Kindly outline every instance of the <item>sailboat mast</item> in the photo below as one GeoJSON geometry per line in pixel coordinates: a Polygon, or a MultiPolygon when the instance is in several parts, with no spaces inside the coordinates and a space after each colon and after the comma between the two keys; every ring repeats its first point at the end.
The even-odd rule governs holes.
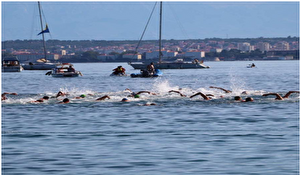
{"type": "MultiPolygon", "coordinates": [[[[41,31],[43,31],[43,24],[41,10],[40,3],[38,0],[39,13],[40,17],[41,31]]],[[[47,60],[46,45],[44,35],[44,33],[42,33],[43,42],[44,54],[45,59],[47,60]]]]}
{"type": "Polygon", "coordinates": [[[162,48],[161,44],[161,40],[162,26],[162,0],[160,3],[160,21],[159,36],[159,63],[161,63],[162,59],[161,60],[162,54],[162,53],[161,50],[162,52],[161,46],[162,48]]]}

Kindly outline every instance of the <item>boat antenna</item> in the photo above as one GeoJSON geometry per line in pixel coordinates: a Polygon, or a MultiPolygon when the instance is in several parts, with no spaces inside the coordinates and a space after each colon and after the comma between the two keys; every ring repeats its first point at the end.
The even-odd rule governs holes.
{"type": "Polygon", "coordinates": [[[162,59],[161,61],[162,54],[161,50],[162,52],[161,45],[161,40],[162,26],[162,0],[160,3],[160,21],[159,36],[159,63],[161,63],[162,59]]]}
{"type": "MultiPolygon", "coordinates": [[[[44,54],[45,60],[47,60],[46,45],[44,35],[44,33],[42,33],[43,42],[44,54]]],[[[40,18],[41,27],[41,31],[43,31],[43,23],[42,19],[41,10],[40,1],[38,1],[39,12],[40,18]]]]}

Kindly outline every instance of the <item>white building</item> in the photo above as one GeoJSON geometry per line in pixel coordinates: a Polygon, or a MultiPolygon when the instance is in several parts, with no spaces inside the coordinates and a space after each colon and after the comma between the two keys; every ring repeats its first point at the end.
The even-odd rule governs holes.
{"type": "Polygon", "coordinates": [[[248,52],[254,50],[254,46],[253,46],[249,43],[246,42],[242,43],[238,43],[238,50],[242,51],[243,52],[248,52]]]}
{"type": "Polygon", "coordinates": [[[142,58],[141,54],[125,54],[124,53],[123,58],[130,59],[136,59],[140,60],[142,58]]]}
{"type": "Polygon", "coordinates": [[[276,50],[290,50],[289,43],[284,41],[277,43],[276,46],[276,50]]]}
{"type": "Polygon", "coordinates": [[[270,44],[266,42],[260,42],[257,44],[257,48],[261,51],[263,52],[271,50],[270,49],[270,44]]]}
{"type": "Polygon", "coordinates": [[[185,52],[184,56],[186,57],[190,57],[198,59],[205,57],[205,52],[203,51],[188,51],[190,52],[185,52]]]}

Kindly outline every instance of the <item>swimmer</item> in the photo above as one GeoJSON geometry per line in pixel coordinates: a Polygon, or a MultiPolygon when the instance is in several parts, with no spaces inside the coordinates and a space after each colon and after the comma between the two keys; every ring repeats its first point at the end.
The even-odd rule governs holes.
{"type": "Polygon", "coordinates": [[[105,98],[109,99],[111,98],[107,95],[104,96],[97,99],[95,100],[97,101],[101,101],[107,99],[105,98]]]}
{"type": "Polygon", "coordinates": [[[44,96],[44,97],[39,99],[35,101],[31,101],[31,103],[37,103],[35,102],[40,103],[41,103],[45,101],[45,100],[49,100],[49,96],[44,96]]]}
{"type": "Polygon", "coordinates": [[[269,93],[261,95],[264,96],[275,95],[276,96],[275,100],[284,100],[284,98],[288,98],[292,93],[299,93],[299,91],[290,91],[286,93],[283,97],[281,96],[277,93],[269,93]]]}
{"type": "Polygon", "coordinates": [[[139,98],[140,97],[139,94],[146,93],[153,95],[156,95],[156,93],[154,93],[147,91],[140,91],[136,93],[131,91],[131,90],[127,88],[128,89],[124,89],[131,92],[131,95],[127,96],[130,97],[139,98]]]}
{"type": "Polygon", "coordinates": [[[235,96],[234,99],[235,101],[246,102],[250,102],[255,100],[251,97],[247,97],[245,100],[241,100],[243,99],[239,96],[235,96]]]}
{"type": "Polygon", "coordinates": [[[126,98],[124,98],[120,101],[123,102],[129,102],[131,101],[126,98]]]}
{"type": "Polygon", "coordinates": [[[59,102],[60,104],[65,103],[69,103],[71,101],[67,98],[66,97],[63,101],[59,102]]]}
{"type": "Polygon", "coordinates": [[[232,91],[224,89],[225,88],[211,86],[208,88],[213,88],[222,90],[226,93],[232,93],[232,91]]]}
{"type": "Polygon", "coordinates": [[[251,102],[255,100],[251,97],[247,97],[243,102],[251,102]]]}
{"type": "Polygon", "coordinates": [[[178,91],[172,90],[170,90],[169,93],[173,92],[176,93],[180,94],[181,97],[185,97],[187,96],[178,91]]]}
{"type": "Polygon", "coordinates": [[[2,102],[3,100],[7,100],[6,94],[7,95],[19,95],[16,93],[12,93],[4,92],[6,93],[2,93],[1,98],[2,102]]]}
{"type": "Polygon", "coordinates": [[[81,99],[86,97],[86,95],[84,94],[80,95],[79,97],[75,97],[75,99],[81,99]]]}
{"type": "Polygon", "coordinates": [[[156,103],[146,103],[142,106],[152,106],[156,105],[156,103]]]}
{"type": "Polygon", "coordinates": [[[68,95],[68,93],[64,93],[61,91],[59,91],[56,96],[57,99],[59,96],[64,96],[68,95]]]}
{"type": "Polygon", "coordinates": [[[234,99],[236,101],[242,101],[242,98],[239,96],[235,96],[234,99]]]}
{"type": "Polygon", "coordinates": [[[198,95],[201,95],[204,99],[205,100],[211,100],[211,97],[209,97],[201,92],[199,92],[195,94],[189,97],[192,98],[198,95]]]}

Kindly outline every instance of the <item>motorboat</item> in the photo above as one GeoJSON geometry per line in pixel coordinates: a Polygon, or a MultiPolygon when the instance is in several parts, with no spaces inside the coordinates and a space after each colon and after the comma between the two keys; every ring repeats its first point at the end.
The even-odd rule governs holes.
{"type": "MultiPolygon", "coordinates": [[[[193,62],[195,63],[189,62],[153,62],[155,68],[160,69],[195,69],[210,68],[210,67],[205,65],[201,62],[193,62]]],[[[130,65],[135,69],[145,69],[149,63],[143,62],[135,62],[133,63],[127,63],[130,65]]]]}
{"type": "Polygon", "coordinates": [[[247,65],[247,68],[255,68],[256,67],[254,63],[247,65]]]}
{"type": "Polygon", "coordinates": [[[52,75],[52,77],[78,77],[79,75],[83,76],[81,72],[80,71],[76,71],[73,67],[73,65],[69,63],[61,63],[63,64],[59,64],[53,69],[51,69],[53,70],[48,72],[44,75],[52,75]]]}
{"type": "Polygon", "coordinates": [[[163,72],[158,69],[157,70],[156,68],[154,73],[149,73],[146,69],[142,69],[141,71],[140,69],[140,73],[133,73],[130,75],[132,78],[141,77],[146,78],[159,77],[163,75],[163,72]]]}
{"type": "Polygon", "coordinates": [[[2,72],[20,72],[24,69],[23,68],[20,64],[19,59],[18,61],[17,57],[10,57],[8,58],[4,58],[2,62],[2,72]]]}
{"type": "Polygon", "coordinates": [[[118,68],[113,69],[113,72],[109,75],[112,76],[127,76],[125,72],[125,69],[121,66],[116,67],[118,68]]]}
{"type": "Polygon", "coordinates": [[[109,75],[111,76],[127,76],[127,74],[121,73],[114,73],[114,72],[109,75]]]}

